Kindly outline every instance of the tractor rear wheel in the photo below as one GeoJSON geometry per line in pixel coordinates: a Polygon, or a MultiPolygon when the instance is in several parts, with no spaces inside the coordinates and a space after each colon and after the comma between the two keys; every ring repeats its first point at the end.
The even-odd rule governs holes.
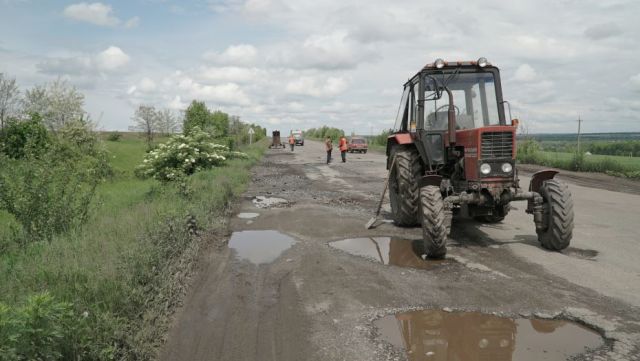
{"type": "Polygon", "coordinates": [[[539,192],[543,199],[543,223],[545,226],[544,230],[537,230],[538,238],[543,248],[557,251],[562,250],[569,246],[574,226],[574,216],[572,196],[567,186],[563,183],[554,179],[551,179],[544,182],[539,192]]]}
{"type": "Polygon", "coordinates": [[[450,227],[451,217],[450,211],[446,209],[441,193],[440,188],[436,186],[425,186],[420,189],[420,207],[422,219],[423,240],[426,253],[428,258],[444,258],[446,251],[446,242],[450,227]]]}
{"type": "Polygon", "coordinates": [[[395,162],[390,170],[389,187],[389,195],[394,223],[399,226],[410,227],[418,225],[420,220],[418,216],[419,208],[419,192],[417,179],[423,174],[423,168],[420,157],[416,148],[411,146],[396,146],[392,149],[391,156],[392,161],[395,156],[395,162]]]}

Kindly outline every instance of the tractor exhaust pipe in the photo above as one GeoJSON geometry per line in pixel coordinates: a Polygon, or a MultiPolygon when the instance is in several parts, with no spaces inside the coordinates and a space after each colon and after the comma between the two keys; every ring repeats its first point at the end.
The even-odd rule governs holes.
{"type": "Polygon", "coordinates": [[[454,146],[456,142],[456,115],[452,92],[445,86],[443,86],[448,95],[449,100],[448,115],[448,129],[449,145],[454,146]]]}

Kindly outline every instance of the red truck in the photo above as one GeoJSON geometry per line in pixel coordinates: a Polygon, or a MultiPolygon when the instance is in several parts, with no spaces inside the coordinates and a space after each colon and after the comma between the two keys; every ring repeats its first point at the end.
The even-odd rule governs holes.
{"type": "Polygon", "coordinates": [[[363,153],[367,153],[368,147],[367,142],[365,138],[353,137],[351,137],[348,143],[348,152],[352,153],[357,152],[363,153]]]}

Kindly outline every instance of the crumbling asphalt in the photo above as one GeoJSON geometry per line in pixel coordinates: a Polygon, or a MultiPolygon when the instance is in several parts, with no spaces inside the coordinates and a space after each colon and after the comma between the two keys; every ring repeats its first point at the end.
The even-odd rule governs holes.
{"type": "MultiPolygon", "coordinates": [[[[373,322],[388,314],[417,309],[441,309],[477,311],[508,317],[555,318],[573,320],[593,328],[606,338],[605,346],[574,358],[580,360],[640,360],[640,248],[637,233],[640,196],[616,191],[615,177],[609,187],[588,187],[589,182],[566,178],[575,201],[576,224],[571,247],[561,253],[549,252],[539,247],[532,218],[524,213],[525,203],[517,203],[501,224],[482,224],[469,219],[455,219],[447,254],[453,261],[428,269],[407,268],[384,264],[349,254],[329,246],[329,242],[349,238],[386,236],[414,240],[421,237],[419,228],[399,228],[383,221],[375,229],[365,230],[364,225],[373,214],[386,174],[384,153],[349,154],[347,163],[336,162],[326,166],[322,144],[308,140],[302,148],[269,150],[261,163],[254,168],[252,183],[242,199],[237,203],[229,225],[230,233],[248,230],[274,230],[294,238],[296,242],[271,263],[256,265],[241,257],[223,241],[203,254],[198,274],[181,309],[177,314],[160,358],[164,360],[404,360],[405,353],[382,340],[373,322]],[[268,198],[282,198],[272,207],[262,207],[268,198]],[[259,213],[252,219],[236,217],[237,213],[259,213]]],[[[529,184],[524,170],[521,176],[523,188],[529,184]]],[[[388,218],[389,207],[385,205],[382,216],[388,218]]]]}

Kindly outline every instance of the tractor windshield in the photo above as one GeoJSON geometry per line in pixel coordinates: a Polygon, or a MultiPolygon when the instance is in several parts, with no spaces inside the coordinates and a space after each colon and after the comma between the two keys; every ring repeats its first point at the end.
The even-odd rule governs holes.
{"type": "Polygon", "coordinates": [[[427,75],[425,79],[425,128],[433,130],[447,130],[448,95],[441,89],[437,91],[436,86],[444,85],[450,89],[453,95],[456,114],[456,129],[468,129],[500,124],[498,105],[494,75],[490,72],[475,73],[456,72],[449,74],[427,75]]]}

